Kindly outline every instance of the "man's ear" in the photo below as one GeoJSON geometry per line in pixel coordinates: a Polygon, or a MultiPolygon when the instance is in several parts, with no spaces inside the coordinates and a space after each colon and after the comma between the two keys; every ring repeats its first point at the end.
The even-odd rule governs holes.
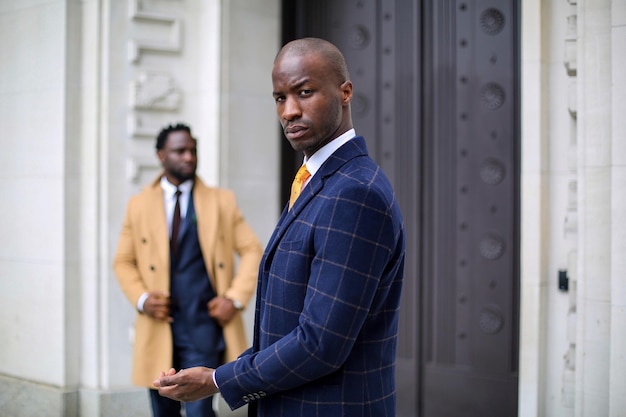
{"type": "Polygon", "coordinates": [[[340,88],[342,95],[342,100],[344,105],[346,105],[350,103],[352,98],[353,92],[353,88],[352,84],[350,80],[346,80],[341,84],[340,88]]]}
{"type": "Polygon", "coordinates": [[[165,151],[163,149],[159,149],[158,151],[157,149],[157,157],[162,164],[165,158],[165,151]]]}

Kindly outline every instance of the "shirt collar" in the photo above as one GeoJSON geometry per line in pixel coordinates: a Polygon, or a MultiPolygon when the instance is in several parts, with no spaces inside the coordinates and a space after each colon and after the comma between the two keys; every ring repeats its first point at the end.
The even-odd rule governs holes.
{"type": "Polygon", "coordinates": [[[332,140],[317,151],[309,158],[304,157],[304,163],[306,163],[307,169],[313,177],[326,160],[338,149],[347,142],[356,136],[355,129],[351,129],[332,140]]]}
{"type": "Polygon", "coordinates": [[[164,192],[166,196],[174,195],[177,188],[181,191],[182,194],[187,194],[191,191],[193,184],[193,180],[191,179],[185,181],[178,186],[178,187],[172,184],[168,181],[165,175],[163,175],[160,181],[160,185],[164,192]]]}

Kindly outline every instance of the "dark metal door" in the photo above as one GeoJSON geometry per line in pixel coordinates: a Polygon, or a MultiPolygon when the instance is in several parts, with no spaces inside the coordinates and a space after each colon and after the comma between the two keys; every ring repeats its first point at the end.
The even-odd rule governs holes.
{"type": "MultiPolygon", "coordinates": [[[[514,0],[284,0],[283,5],[284,41],[309,35],[328,39],[339,47],[347,58],[355,91],[352,108],[356,132],[366,138],[371,153],[393,182],[405,219],[407,231],[407,261],[401,315],[397,369],[398,417],[517,416],[517,391],[519,284],[519,3],[514,0]]],[[[283,161],[285,191],[301,161],[286,144],[283,161]]]]}
{"type": "Polygon", "coordinates": [[[423,411],[425,416],[513,416],[517,415],[519,290],[519,91],[518,4],[514,1],[431,1],[424,7],[426,42],[432,49],[425,54],[427,95],[425,131],[425,153],[425,172],[430,173],[425,185],[427,243],[432,246],[424,260],[423,313],[423,411]]]}

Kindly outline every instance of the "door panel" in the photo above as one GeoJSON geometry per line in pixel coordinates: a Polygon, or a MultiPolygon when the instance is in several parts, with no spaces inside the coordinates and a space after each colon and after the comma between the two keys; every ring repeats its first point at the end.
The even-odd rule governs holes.
{"type": "Polygon", "coordinates": [[[431,48],[425,56],[425,81],[432,86],[425,106],[425,129],[425,150],[427,175],[424,200],[429,203],[426,239],[433,244],[424,254],[423,321],[423,412],[424,416],[474,415],[479,416],[513,416],[517,414],[519,278],[519,97],[517,5],[514,1],[477,1],[433,2],[424,5],[425,39],[431,48]],[[436,394],[453,391],[453,396],[436,394]]]}

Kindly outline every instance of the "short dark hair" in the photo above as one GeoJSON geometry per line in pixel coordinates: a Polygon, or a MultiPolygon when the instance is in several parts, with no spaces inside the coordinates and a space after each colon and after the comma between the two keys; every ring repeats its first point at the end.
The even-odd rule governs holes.
{"type": "Polygon", "coordinates": [[[157,151],[163,149],[167,140],[169,134],[176,131],[186,131],[189,135],[193,137],[191,133],[191,129],[188,125],[181,123],[171,124],[163,128],[159,133],[156,139],[156,147],[157,151]]]}

